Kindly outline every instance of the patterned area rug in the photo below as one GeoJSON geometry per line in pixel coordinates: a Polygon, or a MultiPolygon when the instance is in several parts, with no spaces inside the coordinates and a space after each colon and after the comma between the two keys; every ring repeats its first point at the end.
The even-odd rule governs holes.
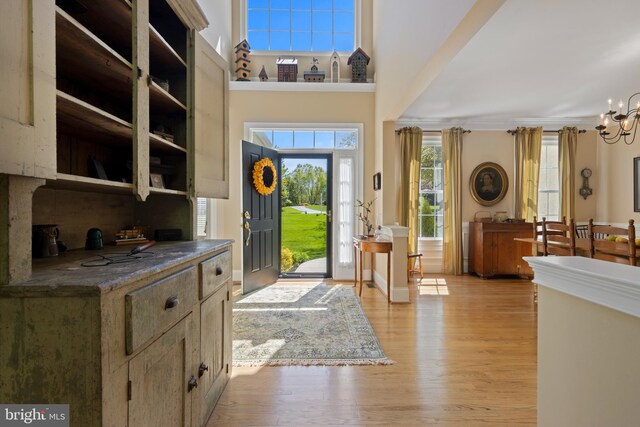
{"type": "Polygon", "coordinates": [[[233,304],[233,366],[333,365],[365,365],[394,364],[384,354],[357,297],[350,286],[301,283],[283,285],[279,284],[270,286],[242,297],[233,304]]]}

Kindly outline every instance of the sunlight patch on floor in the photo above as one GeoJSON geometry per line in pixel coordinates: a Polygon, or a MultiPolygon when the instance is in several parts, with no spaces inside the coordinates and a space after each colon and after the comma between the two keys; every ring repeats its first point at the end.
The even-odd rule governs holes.
{"type": "Polygon", "coordinates": [[[418,286],[419,295],[438,295],[442,296],[449,295],[449,291],[446,280],[445,278],[422,278],[417,282],[418,286]]]}

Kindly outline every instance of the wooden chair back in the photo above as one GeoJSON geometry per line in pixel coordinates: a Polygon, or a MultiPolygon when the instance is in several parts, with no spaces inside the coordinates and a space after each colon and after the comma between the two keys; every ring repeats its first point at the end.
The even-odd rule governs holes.
{"type": "Polygon", "coordinates": [[[543,232],[543,252],[545,256],[547,255],[576,256],[576,233],[574,219],[570,219],[569,224],[565,224],[553,221],[547,222],[543,217],[543,224],[542,228],[543,232]]]}
{"type": "MultiPolygon", "coordinates": [[[[544,241],[543,234],[543,223],[547,223],[566,224],[566,217],[562,217],[562,221],[547,221],[545,216],[542,219],[542,221],[538,221],[536,216],[534,216],[532,226],[533,224],[533,228],[532,239],[544,241]]],[[[544,253],[544,249],[537,249],[537,255],[547,255],[544,253]]]]}
{"type": "Polygon", "coordinates": [[[633,266],[637,266],[636,244],[635,240],[636,236],[634,224],[634,220],[630,219],[628,227],[617,227],[606,225],[594,225],[592,218],[589,221],[589,231],[590,253],[592,258],[615,262],[628,264],[633,266]],[[610,236],[616,236],[618,241],[610,240],[610,236]],[[608,236],[603,239],[595,238],[598,236],[608,236]]]}

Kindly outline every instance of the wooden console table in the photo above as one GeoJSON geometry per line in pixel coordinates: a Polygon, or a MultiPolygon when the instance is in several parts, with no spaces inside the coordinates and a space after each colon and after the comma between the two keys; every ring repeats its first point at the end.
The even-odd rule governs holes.
{"type": "Polygon", "coordinates": [[[361,296],[363,284],[363,252],[370,252],[373,261],[373,253],[387,253],[387,299],[390,304],[391,300],[390,287],[391,260],[392,242],[388,240],[379,240],[374,237],[366,237],[354,236],[353,241],[355,261],[356,264],[354,270],[354,287],[358,282],[358,263],[359,265],[360,285],[359,296],[361,296]]]}

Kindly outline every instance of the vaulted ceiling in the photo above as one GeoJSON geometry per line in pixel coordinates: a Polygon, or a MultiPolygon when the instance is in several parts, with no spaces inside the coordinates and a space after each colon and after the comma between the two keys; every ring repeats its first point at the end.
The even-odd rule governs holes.
{"type": "Polygon", "coordinates": [[[374,58],[376,62],[377,104],[382,119],[495,129],[503,129],[520,124],[579,125],[593,127],[600,113],[606,109],[608,97],[626,102],[630,95],[640,90],[640,2],[636,0],[615,0],[608,2],[592,0],[404,0],[400,2],[385,0],[374,0],[374,58]]]}

